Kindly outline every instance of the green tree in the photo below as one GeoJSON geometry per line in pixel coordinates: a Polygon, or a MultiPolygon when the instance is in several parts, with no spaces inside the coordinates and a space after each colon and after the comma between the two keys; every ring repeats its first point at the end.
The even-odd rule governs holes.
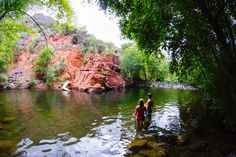
{"type": "Polygon", "coordinates": [[[140,80],[141,76],[142,73],[146,73],[144,71],[143,57],[141,53],[135,48],[129,49],[131,48],[126,48],[128,49],[124,49],[121,56],[121,69],[123,74],[126,78],[136,80],[140,80]]]}
{"type": "Polygon", "coordinates": [[[0,23],[0,73],[5,72],[7,69],[9,62],[13,60],[13,50],[15,47],[17,41],[21,36],[20,32],[26,32],[31,33],[32,31],[28,28],[27,27],[22,25],[17,22],[12,21],[12,20],[7,19],[3,22],[5,23],[0,23]]]}
{"type": "Polygon", "coordinates": [[[31,6],[38,6],[43,7],[41,6],[46,6],[49,8],[57,9],[58,10],[57,15],[58,18],[61,19],[65,17],[66,17],[68,21],[71,21],[72,19],[73,12],[71,7],[70,4],[69,0],[47,0],[49,1],[41,0],[4,0],[0,2],[0,21],[2,21],[5,17],[9,16],[13,17],[17,17],[21,16],[25,14],[24,12],[27,11],[28,7],[31,6]]]}
{"type": "Polygon", "coordinates": [[[236,63],[236,51],[235,38],[236,27],[235,23],[236,11],[236,2],[232,0],[174,0],[164,1],[148,0],[144,1],[134,0],[98,0],[101,7],[115,13],[120,19],[120,26],[124,35],[136,41],[140,48],[148,51],[149,52],[155,51],[161,46],[171,53],[171,70],[176,72],[179,75],[184,76],[193,82],[195,82],[206,90],[205,94],[210,93],[212,98],[216,100],[221,100],[224,104],[224,113],[231,117],[232,121],[236,122],[236,117],[234,113],[236,110],[236,68],[233,67],[236,63]]]}
{"type": "Polygon", "coordinates": [[[33,19],[31,16],[26,13],[29,6],[40,6],[38,7],[46,6],[52,9],[54,9],[58,10],[58,20],[63,19],[61,18],[66,19],[66,25],[71,25],[73,14],[70,4],[68,0],[50,0],[46,1],[40,0],[2,0],[4,1],[0,1],[0,73],[6,71],[8,64],[13,58],[13,51],[16,45],[16,41],[21,37],[21,33],[23,32],[32,33],[32,29],[22,24],[18,19],[24,15],[30,16],[33,19]]]}
{"type": "Polygon", "coordinates": [[[121,69],[124,77],[131,79],[138,80],[142,80],[149,81],[154,80],[154,81],[158,79],[163,81],[168,79],[167,78],[171,75],[168,68],[169,66],[168,62],[167,62],[165,56],[164,58],[160,58],[156,55],[153,53],[144,53],[144,51],[139,50],[135,45],[130,43],[122,45],[121,64],[121,69]]]}
{"type": "Polygon", "coordinates": [[[117,48],[115,46],[112,42],[105,42],[101,40],[96,38],[94,35],[87,33],[86,27],[80,27],[75,30],[76,34],[76,40],[78,44],[80,44],[83,53],[91,52],[89,53],[101,53],[110,54],[114,53],[117,48]]]}

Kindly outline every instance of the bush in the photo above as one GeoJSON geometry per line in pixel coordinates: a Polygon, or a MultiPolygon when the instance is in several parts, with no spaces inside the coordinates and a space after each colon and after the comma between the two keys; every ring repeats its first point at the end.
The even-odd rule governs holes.
{"type": "Polygon", "coordinates": [[[30,89],[34,87],[36,85],[36,81],[34,77],[32,75],[28,84],[28,88],[30,89]]]}
{"type": "Polygon", "coordinates": [[[63,70],[64,72],[65,66],[64,58],[62,61],[61,59],[59,65],[54,65],[56,66],[50,67],[48,68],[46,78],[46,83],[49,85],[53,85],[51,84],[57,80],[57,76],[58,76],[60,75],[63,70]]]}
{"type": "Polygon", "coordinates": [[[5,74],[1,74],[0,72],[0,86],[5,86],[6,85],[8,81],[7,82],[8,79],[6,75],[5,74]]]}
{"type": "Polygon", "coordinates": [[[44,81],[46,81],[46,80],[45,76],[47,75],[48,65],[51,59],[54,54],[54,50],[52,46],[48,45],[49,46],[46,46],[42,49],[39,51],[38,59],[37,57],[36,63],[34,69],[35,72],[37,77],[38,78],[44,81]]]}

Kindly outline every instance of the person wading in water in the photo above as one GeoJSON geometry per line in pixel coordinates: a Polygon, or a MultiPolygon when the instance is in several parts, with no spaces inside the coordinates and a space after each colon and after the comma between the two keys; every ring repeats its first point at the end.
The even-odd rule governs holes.
{"type": "Polygon", "coordinates": [[[135,109],[135,116],[134,114],[135,118],[135,121],[136,127],[138,130],[142,130],[144,118],[144,113],[146,110],[146,108],[144,106],[144,101],[143,99],[139,99],[138,104],[135,109]]]}
{"type": "Polygon", "coordinates": [[[147,96],[148,100],[147,101],[144,105],[146,109],[145,113],[145,117],[144,124],[145,129],[149,129],[148,128],[150,125],[151,121],[152,109],[153,105],[152,94],[150,93],[149,92],[147,96]]]}

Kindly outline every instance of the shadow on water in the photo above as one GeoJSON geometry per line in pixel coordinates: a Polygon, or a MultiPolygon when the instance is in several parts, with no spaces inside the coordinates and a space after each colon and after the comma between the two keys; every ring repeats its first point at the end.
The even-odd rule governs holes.
{"type": "Polygon", "coordinates": [[[61,91],[4,91],[0,92],[0,156],[8,156],[13,154],[16,156],[24,155],[29,156],[69,156],[123,156],[127,151],[127,146],[134,138],[146,137],[150,136],[158,131],[160,132],[167,131],[177,134],[183,131],[183,123],[181,106],[183,106],[194,97],[194,91],[155,88],[147,89],[137,89],[133,88],[123,92],[111,92],[104,95],[93,95],[76,91],[65,93],[61,91]],[[147,132],[136,132],[134,125],[134,121],[133,116],[135,107],[139,98],[144,98],[146,101],[146,94],[152,91],[154,103],[154,109],[151,126],[147,132]]]}

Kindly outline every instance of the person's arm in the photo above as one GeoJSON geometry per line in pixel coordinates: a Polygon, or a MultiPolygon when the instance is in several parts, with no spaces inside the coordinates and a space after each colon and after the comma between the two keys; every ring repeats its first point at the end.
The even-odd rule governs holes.
{"type": "Polygon", "coordinates": [[[134,117],[136,116],[137,112],[137,107],[136,105],[134,117]]]}

